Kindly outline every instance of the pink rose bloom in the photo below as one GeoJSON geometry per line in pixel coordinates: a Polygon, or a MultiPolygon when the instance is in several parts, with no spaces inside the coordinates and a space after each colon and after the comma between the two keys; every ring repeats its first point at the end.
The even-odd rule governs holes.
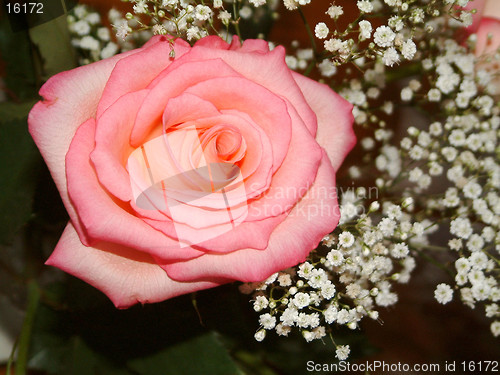
{"type": "Polygon", "coordinates": [[[156,36],[142,48],[53,76],[40,90],[43,100],[36,104],[29,115],[29,129],[51,172],[71,219],[47,263],[82,279],[104,292],[117,307],[125,308],[137,303],[157,302],[179,295],[237,280],[246,282],[261,281],[276,272],[302,262],[323,237],[336,227],[340,216],[335,191],[335,173],[355,143],[351,105],[328,87],[289,70],[285,63],[285,50],[280,46],[270,52],[266,41],[248,40],[241,45],[236,38],[231,45],[214,36],[204,38],[191,47],[183,40],[169,41],[166,37],[156,36]]]}
{"type": "Polygon", "coordinates": [[[476,50],[476,55],[478,56],[484,53],[490,53],[496,50],[500,45],[500,2],[497,0],[473,0],[464,8],[468,10],[476,9],[477,12],[473,15],[473,24],[466,30],[472,33],[476,33],[477,37],[476,50]]]}

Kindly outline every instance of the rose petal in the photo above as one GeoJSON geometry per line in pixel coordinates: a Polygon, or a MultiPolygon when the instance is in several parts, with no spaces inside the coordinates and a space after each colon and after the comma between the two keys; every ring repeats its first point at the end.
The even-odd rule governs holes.
{"type": "Polygon", "coordinates": [[[481,21],[479,27],[477,31],[476,54],[478,56],[482,54],[495,52],[500,46],[500,21],[494,18],[484,17],[481,21]]]}
{"type": "Polygon", "coordinates": [[[75,226],[79,227],[77,215],[68,196],[67,191],[65,165],[65,157],[72,139],[76,131],[81,124],[95,115],[98,103],[110,74],[117,62],[127,56],[135,54],[138,50],[125,53],[104,60],[55,75],[44,84],[39,93],[43,100],[37,103],[30,112],[28,119],[29,130],[49,169],[59,191],[63,202],[75,226]]]}
{"type": "Polygon", "coordinates": [[[483,15],[483,12],[486,4],[486,0],[476,0],[472,1],[468,1],[470,2],[463,8],[469,11],[476,9],[476,13],[472,14],[473,20],[473,24],[466,29],[471,32],[475,32],[479,26],[479,23],[483,15]]]}
{"type": "MultiPolygon", "coordinates": [[[[220,58],[234,70],[251,81],[266,88],[273,93],[289,100],[295,108],[305,123],[310,133],[315,136],[317,128],[316,117],[314,113],[306,102],[304,96],[293,78],[290,71],[285,62],[285,49],[279,46],[269,52],[264,50],[264,46],[261,42],[253,41],[245,41],[242,47],[233,51],[234,46],[239,44],[239,41],[232,45],[231,50],[217,49],[211,48],[209,42],[205,45],[194,48],[185,57],[191,60],[202,60],[220,58]]],[[[211,37],[210,40],[216,40],[211,37]]]]}
{"type": "Polygon", "coordinates": [[[192,85],[214,77],[219,77],[238,76],[236,72],[220,59],[214,59],[202,61],[192,61],[188,60],[189,54],[187,54],[175,61],[161,74],[153,82],[148,88],[151,89],[149,96],[145,99],[144,104],[137,115],[136,122],[131,138],[131,144],[136,147],[140,146],[145,140],[151,129],[161,123],[163,112],[169,100],[179,95],[192,85]]]}
{"type": "Polygon", "coordinates": [[[190,87],[186,92],[191,93],[211,102],[220,110],[237,110],[245,113],[251,117],[256,124],[264,130],[272,144],[273,150],[273,172],[277,170],[285,158],[287,153],[291,135],[291,121],[287,110],[286,103],[279,97],[260,86],[244,78],[234,77],[212,78],[190,87]],[[254,110],[258,107],[258,111],[254,110]]]}
{"type": "Polygon", "coordinates": [[[82,125],[76,133],[66,157],[68,188],[69,194],[80,219],[91,242],[85,245],[92,245],[99,241],[109,242],[137,249],[165,259],[185,259],[197,256],[203,253],[188,247],[179,252],[180,246],[177,240],[168,237],[152,228],[140,218],[135,216],[128,205],[112,199],[101,186],[89,158],[90,152],[94,149],[95,121],[91,119],[82,125]]]}
{"type": "Polygon", "coordinates": [[[273,273],[303,262],[311,250],[315,248],[324,236],[332,231],[336,226],[340,217],[335,188],[335,173],[325,153],[324,154],[315,183],[304,197],[290,213],[290,214],[271,234],[268,247],[264,251],[245,249],[224,254],[207,254],[195,259],[162,265],[172,279],[182,281],[197,281],[209,276],[240,280],[246,282],[262,281],[273,273]],[[325,197],[322,189],[326,189],[331,193],[325,197]]]}
{"type": "MultiPolygon", "coordinates": [[[[149,43],[142,48],[136,50],[136,54],[129,56],[122,62],[117,64],[110,75],[97,109],[97,118],[101,116],[108,107],[124,94],[140,90],[146,88],[159,73],[170,65],[173,60],[169,57],[172,47],[166,36],[155,36],[149,43]]],[[[181,55],[187,52],[190,47],[185,42],[181,42],[181,39],[177,39],[174,46],[177,55],[181,55]]]]}
{"type": "MultiPolygon", "coordinates": [[[[209,253],[228,253],[236,250],[249,248],[260,250],[267,248],[269,240],[269,237],[278,224],[284,220],[286,215],[282,214],[277,216],[266,218],[260,221],[244,222],[233,228],[227,232],[223,232],[219,230],[218,236],[213,238],[196,243],[196,236],[197,230],[189,227],[181,228],[186,233],[186,237],[190,237],[193,241],[192,248],[209,253]]],[[[165,222],[161,222],[145,219],[151,226],[164,232],[170,231],[170,226],[165,222]]],[[[160,262],[169,262],[168,258],[160,261],[161,257],[154,257],[160,262]]]]}
{"type": "Polygon", "coordinates": [[[356,138],[352,126],[353,122],[352,107],[350,103],[334,92],[326,85],[314,81],[297,73],[293,73],[294,77],[301,89],[307,99],[308,103],[316,114],[318,121],[318,132],[316,136],[316,140],[326,151],[336,172],[346,156],[354,146],[356,142],[356,138]]]}
{"type": "Polygon", "coordinates": [[[92,247],[83,246],[72,224],[69,222],[61,237],[56,248],[45,264],[54,266],[81,279],[105,293],[117,308],[126,308],[138,303],[152,303],[161,301],[198,290],[210,288],[223,284],[226,280],[210,278],[206,281],[184,283],[175,281],[169,278],[165,271],[157,265],[149,255],[126,247],[104,243],[99,243],[92,247]]]}
{"type": "Polygon", "coordinates": [[[116,197],[125,202],[132,200],[132,194],[129,175],[126,169],[127,161],[130,154],[134,149],[129,145],[129,135],[132,130],[136,114],[149,90],[143,90],[124,95],[108,108],[97,121],[95,139],[96,145],[90,156],[95,168],[100,183],[110,192],[116,197]]]}

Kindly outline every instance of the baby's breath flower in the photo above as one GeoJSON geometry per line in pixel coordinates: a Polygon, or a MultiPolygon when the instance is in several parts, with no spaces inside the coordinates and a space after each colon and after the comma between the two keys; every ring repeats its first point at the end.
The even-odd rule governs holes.
{"type": "Polygon", "coordinates": [[[363,13],[370,13],[373,11],[373,7],[372,3],[368,0],[358,0],[357,2],[357,6],[359,10],[363,13]]]}
{"type": "Polygon", "coordinates": [[[407,39],[403,44],[401,48],[401,52],[404,58],[408,60],[412,60],[415,55],[417,51],[415,43],[411,39],[407,39]]]}
{"type": "Polygon", "coordinates": [[[342,6],[335,5],[334,2],[328,9],[326,13],[327,14],[333,19],[337,19],[339,17],[344,13],[343,10],[342,6]]]}
{"type": "Polygon", "coordinates": [[[316,37],[320,39],[324,39],[328,36],[329,32],[329,29],[325,23],[321,22],[315,26],[315,33],[316,37]]]}
{"type": "Polygon", "coordinates": [[[249,0],[249,1],[253,6],[258,7],[263,5],[266,4],[266,0],[249,0]]]}
{"type": "Polygon", "coordinates": [[[338,345],[336,349],[336,357],[340,360],[342,361],[347,359],[350,353],[350,349],[349,345],[338,345]]]}
{"type": "Polygon", "coordinates": [[[389,27],[385,26],[379,26],[376,30],[374,34],[374,40],[377,45],[381,47],[391,47],[395,38],[395,34],[389,27]]]}
{"type": "Polygon", "coordinates": [[[262,330],[257,331],[254,336],[255,340],[259,342],[263,341],[266,335],[266,331],[264,329],[260,329],[262,330]]]}
{"type": "Polygon", "coordinates": [[[449,285],[444,283],[440,283],[436,288],[435,293],[434,291],[434,296],[437,301],[442,304],[445,304],[451,301],[453,297],[453,291],[449,285]]]}
{"type": "Polygon", "coordinates": [[[360,36],[360,37],[362,40],[371,38],[372,26],[370,22],[366,20],[363,20],[359,22],[360,36]]]}
{"type": "Polygon", "coordinates": [[[339,236],[339,244],[344,247],[347,248],[351,247],[353,245],[354,241],[354,236],[349,232],[343,231],[339,236]]]}
{"type": "Polygon", "coordinates": [[[382,62],[383,60],[384,64],[388,66],[392,66],[400,61],[399,55],[394,47],[389,47],[384,53],[382,57],[382,62]]]}
{"type": "Polygon", "coordinates": [[[274,328],[276,324],[276,318],[268,313],[261,315],[259,319],[259,323],[265,328],[263,329],[269,330],[274,328]]]}

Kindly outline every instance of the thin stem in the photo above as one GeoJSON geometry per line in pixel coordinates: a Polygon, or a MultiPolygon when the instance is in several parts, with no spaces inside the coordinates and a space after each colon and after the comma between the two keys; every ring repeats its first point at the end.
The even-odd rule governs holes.
{"type": "Polygon", "coordinates": [[[18,340],[16,339],[12,348],[7,364],[6,371],[6,375],[11,375],[11,367],[14,361],[15,353],[17,348],[18,340]]]}
{"type": "Polygon", "coordinates": [[[317,54],[317,49],[314,36],[310,27],[300,6],[298,7],[298,11],[305,26],[307,34],[308,34],[311,44],[312,50],[313,48],[314,56],[318,55],[317,54]]]}
{"type": "Polygon", "coordinates": [[[454,274],[445,266],[438,261],[428,255],[422,250],[419,249],[412,246],[412,249],[416,251],[420,256],[434,265],[443,270],[447,273],[453,278],[454,278],[454,274]]]}
{"type": "Polygon", "coordinates": [[[233,9],[234,17],[238,17],[239,18],[235,21],[233,23],[236,33],[239,38],[240,44],[244,43],[241,35],[241,32],[239,26],[239,22],[240,18],[239,15],[239,11],[236,6],[236,1],[237,0],[233,1],[233,9]]]}
{"type": "Polygon", "coordinates": [[[28,354],[36,311],[39,303],[40,293],[38,286],[35,280],[31,280],[28,284],[28,304],[26,313],[18,343],[18,353],[15,371],[15,375],[25,375],[27,368],[28,354]]]}

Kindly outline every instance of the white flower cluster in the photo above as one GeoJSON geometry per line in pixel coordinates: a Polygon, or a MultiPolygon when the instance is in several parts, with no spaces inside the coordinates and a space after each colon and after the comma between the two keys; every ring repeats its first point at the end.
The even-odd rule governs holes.
{"type": "MultiPolygon", "coordinates": [[[[455,285],[439,284],[435,291],[435,298],[440,303],[447,303],[453,299],[454,290],[458,292],[461,300],[472,308],[479,304],[484,306],[487,318],[500,318],[497,304],[500,299],[499,273],[500,257],[500,167],[499,159],[500,109],[490,86],[493,72],[478,68],[476,58],[449,36],[436,34],[432,36],[435,49],[422,60],[425,80],[419,81],[412,80],[401,91],[401,102],[424,107],[430,115],[428,126],[407,127],[408,135],[401,140],[399,149],[391,141],[391,132],[384,129],[384,121],[379,121],[379,128],[374,131],[375,139],[383,144],[377,149],[378,156],[374,157],[376,169],[385,174],[379,186],[393,187],[396,179],[411,183],[405,189],[407,194],[417,197],[416,206],[420,208],[415,216],[427,218],[449,232],[448,251],[457,252],[455,285]],[[429,111],[429,104],[437,107],[429,111]],[[433,195],[423,195],[427,191],[431,191],[433,195]]],[[[362,108],[368,108],[369,95],[361,100],[351,86],[344,96],[362,108]]],[[[500,336],[500,320],[491,323],[491,331],[496,336],[500,336]]],[[[362,145],[367,150],[374,149],[374,142],[363,140],[362,145]]],[[[372,111],[360,112],[364,114],[360,120],[366,121],[374,116],[372,111]]],[[[364,90],[356,86],[359,92],[364,90]]]]}
{"type": "Polygon", "coordinates": [[[272,15],[278,4],[278,0],[248,0],[240,1],[218,0],[209,1],[195,0],[124,0],[133,4],[133,12],[127,14],[128,25],[124,24],[116,28],[119,36],[127,35],[131,29],[151,30],[154,35],[170,35],[175,38],[180,37],[188,41],[193,42],[210,34],[216,34],[228,41],[232,38],[231,33],[238,34],[241,39],[239,24],[241,20],[259,19],[268,12],[272,15]],[[223,29],[218,29],[221,25],[223,29]]]}
{"type": "MultiPolygon", "coordinates": [[[[325,237],[321,247],[315,252],[311,253],[307,261],[295,268],[276,273],[263,282],[241,285],[241,291],[248,293],[254,292],[253,306],[255,310],[261,314],[259,320],[260,326],[255,336],[258,341],[265,339],[266,331],[275,330],[277,334],[287,336],[292,329],[298,329],[306,341],[321,339],[333,331],[334,325],[357,329],[362,318],[367,317],[378,319],[378,308],[393,305],[399,299],[392,289],[392,282],[407,283],[415,266],[415,261],[405,240],[424,236],[425,223],[412,222],[412,217],[407,211],[411,206],[411,200],[407,198],[401,206],[385,202],[380,214],[380,204],[376,201],[372,202],[368,213],[359,215],[351,208],[356,205],[365,206],[366,189],[361,188],[354,192],[347,192],[343,195],[341,209],[343,222],[332,235],[325,237]]],[[[349,347],[335,344],[337,348],[337,357],[341,360],[346,359],[349,353],[349,347]]]]}
{"type": "MultiPolygon", "coordinates": [[[[414,129],[410,136],[403,140],[410,156],[415,146],[423,149],[422,157],[413,159],[422,161],[421,170],[421,177],[439,178],[444,190],[440,199],[428,200],[427,206],[446,213],[452,237],[448,243],[451,250],[458,252],[459,257],[455,263],[456,272],[455,283],[463,302],[473,308],[478,303],[484,303],[487,317],[500,318],[496,303],[500,298],[500,289],[498,277],[500,242],[500,166],[498,154],[500,127],[500,110],[493,96],[488,95],[491,72],[475,69],[475,57],[451,39],[437,39],[439,49],[437,55],[428,57],[425,66],[430,75],[430,80],[434,85],[427,94],[428,103],[444,99],[441,104],[446,115],[441,120],[431,123],[427,131],[414,129]]],[[[443,303],[451,299],[448,288],[442,287],[436,293],[436,298],[443,303]]],[[[490,326],[496,336],[500,335],[500,322],[496,321],[490,326]]]]}
{"type": "MultiPolygon", "coordinates": [[[[344,13],[343,7],[333,2],[325,13],[332,19],[332,23],[320,22],[314,26],[314,36],[323,42],[324,53],[314,52],[322,59],[316,62],[323,76],[330,77],[331,69],[327,69],[328,74],[323,74],[325,61],[335,65],[342,65],[354,61],[358,64],[364,64],[376,59],[386,66],[391,67],[409,61],[415,60],[418,56],[417,46],[421,40],[425,39],[427,33],[432,33],[443,20],[450,15],[466,24],[471,21],[471,14],[455,6],[467,3],[467,0],[459,1],[449,1],[443,8],[443,3],[433,1],[385,0],[357,0],[356,4],[359,11],[359,17],[342,30],[337,29],[337,21],[344,13]],[[372,24],[375,12],[379,21],[383,16],[388,22],[379,26],[372,24]]],[[[294,6],[288,9],[295,9],[298,7],[294,6]]]]}
{"type": "MultiPolygon", "coordinates": [[[[214,9],[218,8],[218,17],[224,24],[228,23],[231,16],[223,7],[222,1],[213,1],[212,7],[204,4],[204,2],[198,2],[187,0],[164,0],[160,1],[144,0],[125,0],[133,4],[133,13],[127,13],[128,26],[132,29],[138,28],[150,30],[154,35],[171,35],[175,37],[181,37],[190,41],[194,41],[208,35],[208,30],[214,21],[214,9]],[[143,20],[147,18],[147,22],[143,20]]],[[[121,30],[117,29],[119,34],[121,30]]]]}
{"type": "MultiPolygon", "coordinates": [[[[285,60],[289,68],[293,70],[300,71],[306,71],[314,66],[314,58],[314,53],[313,49],[309,48],[299,48],[299,41],[292,41],[291,46],[293,49],[293,54],[287,54],[285,60]]],[[[333,72],[329,73],[332,75],[336,73],[336,66],[333,66],[333,72]]]]}
{"type": "MultiPolygon", "coordinates": [[[[428,257],[434,248],[457,253],[455,285],[439,284],[434,292],[438,303],[448,303],[456,290],[462,301],[471,307],[481,304],[485,309],[487,317],[496,319],[490,326],[495,337],[500,335],[499,285],[500,243],[500,167],[499,159],[500,111],[498,104],[498,82],[494,78],[498,72],[491,69],[491,59],[499,59],[498,54],[477,58],[456,41],[453,27],[445,34],[439,27],[449,21],[440,16],[425,23],[424,31],[417,40],[422,49],[414,58],[421,63],[420,79],[407,80],[400,92],[400,103],[384,100],[393,88],[390,79],[391,70],[384,59],[373,64],[358,64],[364,71],[362,78],[344,80],[341,94],[354,105],[355,122],[373,133],[359,140],[365,154],[366,171],[359,166],[350,167],[349,172],[353,180],[369,175],[374,166],[377,171],[375,185],[379,188],[381,198],[389,199],[407,195],[415,197],[413,217],[419,219],[414,232],[401,239],[403,243],[428,257]],[[388,121],[397,121],[393,116],[394,108],[407,103],[428,113],[428,119],[419,122],[418,128],[406,123],[407,136],[394,137],[396,132],[400,134],[403,130],[388,126],[388,121]],[[440,228],[450,234],[449,248],[429,245],[425,237],[419,238],[425,230],[440,228]]],[[[396,40],[400,22],[393,18],[389,18],[388,26],[379,26],[373,34],[375,45],[387,48],[396,40]]],[[[350,215],[357,213],[354,205],[344,204],[342,222],[350,219],[350,215]]],[[[385,5],[400,7],[405,3],[401,1],[385,1],[385,5]]],[[[317,37],[325,38],[321,27],[316,30],[317,37]]],[[[466,1],[457,2],[449,1],[450,5],[465,5],[466,1]]],[[[388,220],[385,230],[391,232],[393,226],[388,220]]],[[[366,39],[371,27],[364,25],[366,39]]],[[[463,20],[467,26],[467,16],[459,16],[463,20]]],[[[415,18],[420,24],[424,15],[415,18]]],[[[365,7],[364,2],[359,2],[358,6],[365,7]]],[[[473,36],[470,41],[474,49],[473,36]]]]}
{"type": "MultiPolygon", "coordinates": [[[[408,141],[409,150],[419,145],[424,150],[425,174],[439,179],[445,188],[441,198],[427,203],[437,211],[446,212],[451,238],[448,244],[450,249],[457,252],[459,256],[455,263],[456,274],[455,283],[461,299],[465,304],[473,308],[478,304],[484,304],[487,317],[499,319],[500,315],[497,304],[500,299],[499,273],[500,235],[500,165],[499,160],[500,110],[493,96],[487,94],[491,77],[489,72],[475,69],[475,58],[453,40],[438,40],[439,52],[436,57],[429,57],[426,63],[431,82],[435,83],[434,91],[444,99],[441,104],[447,115],[440,121],[433,122],[427,131],[415,131],[408,141]]],[[[436,296],[439,302],[445,303],[451,299],[450,287],[441,287],[436,296]]],[[[500,320],[491,324],[492,333],[496,336],[500,335],[500,320]]],[[[429,91],[426,99],[432,103],[434,99],[429,91]]]]}
{"type": "Polygon", "coordinates": [[[118,53],[130,50],[143,44],[151,37],[151,33],[147,31],[143,31],[130,36],[129,34],[132,30],[129,25],[123,14],[115,9],[111,9],[108,13],[108,21],[117,31],[118,38],[114,40],[110,29],[103,25],[100,14],[89,6],[81,4],[76,6],[67,17],[68,26],[71,37],[71,42],[77,53],[80,65],[85,65],[103,59],[108,58],[118,53]]]}
{"type": "Polygon", "coordinates": [[[120,48],[116,43],[112,41],[110,30],[106,27],[102,25],[101,16],[86,5],[77,5],[67,17],[68,26],[71,36],[71,42],[77,51],[79,59],[79,64],[83,65],[113,56],[119,52],[120,48]]]}

